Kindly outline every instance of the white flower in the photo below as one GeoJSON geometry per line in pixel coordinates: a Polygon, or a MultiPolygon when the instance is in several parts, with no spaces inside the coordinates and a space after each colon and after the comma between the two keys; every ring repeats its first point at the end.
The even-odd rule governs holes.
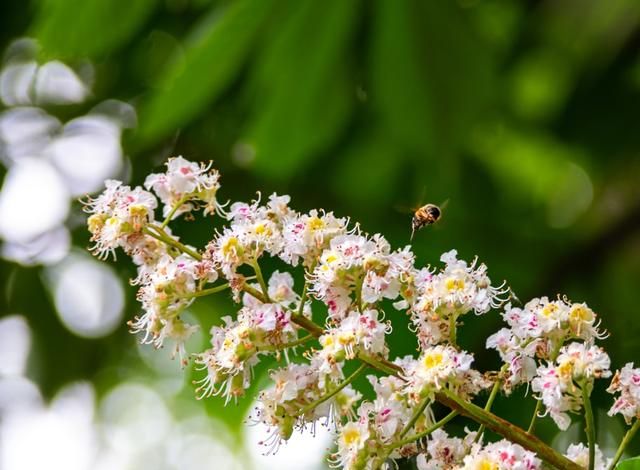
{"type": "Polygon", "coordinates": [[[564,300],[549,301],[546,297],[532,299],[522,308],[507,305],[502,315],[510,328],[503,328],[487,339],[486,347],[496,349],[505,363],[509,365],[505,387],[508,392],[518,384],[530,382],[536,364],[535,359],[555,360],[560,346],[569,339],[583,339],[589,341],[604,337],[605,333],[599,331],[595,313],[584,303],[569,303],[564,300]]]}
{"type": "Polygon", "coordinates": [[[198,328],[187,324],[180,319],[179,315],[193,300],[190,295],[195,291],[196,287],[195,261],[187,255],[181,255],[174,259],[170,256],[165,254],[158,259],[153,268],[143,272],[136,281],[141,284],[137,297],[141,303],[145,313],[140,317],[129,323],[132,333],[144,333],[141,343],[149,343],[158,348],[162,347],[166,339],[170,339],[176,342],[176,351],[182,359],[185,353],[184,348],[184,343],[198,328]]]}
{"type": "Polygon", "coordinates": [[[613,394],[620,392],[613,405],[608,413],[611,416],[618,413],[623,416],[627,424],[631,424],[633,419],[640,419],[640,368],[633,368],[634,363],[627,363],[621,370],[617,371],[607,391],[613,394]]]}
{"type": "Polygon", "coordinates": [[[483,447],[476,445],[472,449],[471,453],[464,458],[463,463],[462,470],[537,470],[542,468],[542,463],[533,452],[528,451],[518,445],[503,439],[504,440],[489,444],[483,447]]]}
{"type": "Polygon", "coordinates": [[[127,249],[129,236],[139,234],[146,225],[154,220],[154,211],[157,206],[157,202],[154,196],[138,187],[132,189],[128,186],[123,186],[120,181],[112,180],[106,180],[106,190],[95,199],[89,198],[84,202],[84,211],[91,214],[87,221],[88,228],[92,235],[91,239],[95,244],[89,249],[98,257],[105,258],[110,254],[115,255],[115,249],[119,247],[127,249]]]}
{"type": "Polygon", "coordinates": [[[390,332],[389,324],[377,321],[378,312],[374,310],[366,310],[361,314],[355,311],[351,312],[337,327],[330,328],[319,339],[322,348],[317,355],[326,365],[322,366],[323,370],[329,369],[330,365],[336,362],[341,362],[347,359],[353,359],[360,352],[365,352],[386,357],[388,351],[385,341],[385,335],[390,332]]]}
{"type": "Polygon", "coordinates": [[[338,448],[337,453],[333,456],[334,460],[341,468],[346,469],[369,468],[368,463],[369,458],[367,446],[370,435],[368,421],[362,420],[355,422],[349,422],[341,427],[337,440],[338,448]]]}
{"type": "MultiPolygon", "coordinates": [[[[391,376],[378,378],[374,376],[367,376],[376,393],[376,399],[371,403],[368,402],[361,405],[361,413],[365,413],[370,417],[370,421],[379,440],[385,443],[389,443],[396,439],[406,424],[411,418],[414,411],[405,394],[404,383],[401,379],[391,376]]],[[[430,409],[426,409],[421,420],[418,420],[414,426],[424,426],[427,415],[430,415],[430,409]]]]}
{"type": "Polygon", "coordinates": [[[436,429],[429,437],[426,452],[418,455],[417,460],[417,464],[418,470],[438,470],[458,468],[462,463],[463,459],[470,449],[476,436],[477,432],[470,432],[465,435],[464,439],[455,437],[450,437],[443,429],[436,429]]]}
{"type": "Polygon", "coordinates": [[[283,226],[284,247],[280,257],[286,262],[296,267],[301,259],[306,267],[310,267],[319,256],[322,251],[328,247],[332,238],[347,233],[348,218],[336,218],[332,212],[326,213],[313,210],[306,214],[299,215],[295,214],[285,219],[283,226]]]}
{"type": "Polygon", "coordinates": [[[314,407],[305,408],[317,401],[331,391],[337,385],[332,382],[320,382],[317,368],[309,364],[299,364],[291,363],[286,367],[274,371],[270,374],[274,385],[259,394],[259,404],[253,414],[253,421],[263,423],[273,430],[269,438],[262,443],[270,446],[270,452],[275,453],[280,443],[289,439],[295,427],[303,428],[309,423],[324,418],[333,425],[339,423],[342,417],[353,417],[353,406],[362,397],[349,386],[341,390],[330,399],[314,407]]]}
{"type": "Polygon", "coordinates": [[[270,300],[273,302],[281,304],[287,307],[295,306],[299,299],[299,297],[293,289],[294,281],[292,275],[287,272],[274,271],[271,276],[268,283],[268,292],[270,300]]]}
{"type": "Polygon", "coordinates": [[[221,210],[215,198],[217,191],[220,187],[218,171],[211,169],[211,164],[201,164],[189,161],[179,156],[169,159],[166,165],[168,170],[164,173],[150,174],[146,179],[144,185],[147,189],[153,189],[164,205],[163,210],[163,217],[166,217],[175,209],[172,219],[197,207],[192,203],[197,200],[204,202],[205,214],[221,210]]]}
{"type": "Polygon", "coordinates": [[[226,325],[222,327],[213,326],[211,330],[211,348],[197,355],[195,359],[196,364],[200,365],[200,370],[207,370],[207,375],[197,383],[198,387],[196,391],[200,398],[216,395],[223,395],[226,403],[232,398],[237,399],[250,384],[253,366],[258,363],[257,351],[252,339],[251,330],[247,325],[233,321],[229,316],[222,318],[226,325]]]}
{"type": "Polygon", "coordinates": [[[582,406],[582,392],[578,385],[587,386],[587,382],[591,382],[596,378],[608,377],[612,374],[609,370],[610,360],[607,354],[600,348],[580,343],[574,342],[562,348],[555,364],[551,363],[547,366],[542,366],[537,369],[537,375],[531,383],[533,391],[539,393],[539,397],[545,405],[547,411],[560,429],[566,430],[571,422],[567,412],[578,412],[582,406]]]}
{"type": "Polygon", "coordinates": [[[244,264],[252,264],[265,253],[276,256],[281,252],[284,243],[281,230],[284,217],[289,209],[286,205],[289,196],[278,196],[273,194],[266,206],[261,206],[258,199],[250,204],[244,203],[236,203],[232,204],[227,214],[231,221],[230,227],[225,227],[221,233],[217,233],[215,237],[207,246],[203,259],[212,265],[214,269],[219,269],[227,279],[231,281],[238,277],[237,269],[244,264]]]}
{"type": "Polygon", "coordinates": [[[458,351],[450,346],[438,345],[424,349],[420,357],[407,363],[404,369],[407,380],[407,390],[410,395],[417,402],[432,392],[446,387],[454,390],[463,396],[476,393],[480,390],[487,387],[489,383],[480,373],[472,369],[473,356],[463,351],[458,351]]]}
{"type": "Polygon", "coordinates": [[[310,291],[328,306],[331,318],[340,320],[347,312],[352,302],[358,297],[361,303],[373,304],[384,298],[393,299],[398,297],[402,283],[412,275],[413,256],[408,248],[391,254],[389,243],[379,233],[370,238],[356,234],[347,234],[332,238],[329,246],[320,254],[319,262],[312,274],[310,291]]]}
{"type": "Polygon", "coordinates": [[[449,329],[451,316],[455,319],[473,310],[477,314],[484,314],[492,308],[500,307],[506,300],[505,296],[511,291],[503,285],[494,288],[487,274],[487,267],[483,264],[477,265],[477,259],[469,265],[464,260],[458,260],[456,249],[442,255],[441,260],[446,263],[444,269],[437,273],[424,269],[415,274],[415,293],[410,290],[410,296],[405,295],[411,302],[411,312],[413,322],[417,328],[418,336],[421,346],[433,345],[449,339],[451,333],[449,329]]]}
{"type": "MultiPolygon", "coordinates": [[[[579,444],[571,444],[567,450],[565,456],[577,464],[584,468],[588,468],[589,462],[589,448],[580,442],[579,444]]],[[[595,449],[594,470],[607,470],[612,460],[613,459],[605,459],[598,445],[596,443],[595,449]]]]}

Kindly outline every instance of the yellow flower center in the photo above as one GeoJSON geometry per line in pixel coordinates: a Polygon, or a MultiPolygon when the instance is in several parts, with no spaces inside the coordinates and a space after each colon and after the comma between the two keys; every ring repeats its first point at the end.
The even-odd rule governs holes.
{"type": "Polygon", "coordinates": [[[571,308],[570,314],[570,318],[572,322],[588,321],[586,322],[593,320],[593,312],[589,309],[581,305],[576,305],[571,308]]]}
{"type": "Polygon", "coordinates": [[[488,460],[484,459],[483,460],[479,462],[476,468],[479,470],[498,470],[499,468],[497,464],[488,460]]]}
{"type": "Polygon", "coordinates": [[[431,352],[427,353],[423,359],[423,364],[426,369],[431,369],[440,365],[443,361],[443,355],[439,352],[431,352]]]}
{"type": "Polygon", "coordinates": [[[345,346],[354,342],[355,338],[355,336],[353,332],[341,332],[338,337],[338,339],[339,343],[343,346],[345,346]]]}
{"type": "Polygon", "coordinates": [[[313,217],[309,219],[308,224],[309,228],[312,230],[318,230],[324,228],[324,224],[325,225],[323,220],[317,217],[313,217]]]}
{"type": "Polygon", "coordinates": [[[464,289],[465,285],[465,283],[463,279],[449,278],[446,282],[446,286],[447,290],[451,291],[456,290],[460,290],[464,289]]]}
{"type": "Polygon", "coordinates": [[[542,309],[542,313],[545,317],[549,317],[555,313],[558,309],[558,307],[554,304],[548,304],[542,309]]]}
{"type": "Polygon", "coordinates": [[[573,365],[571,361],[566,361],[558,366],[557,370],[559,375],[562,377],[568,377],[572,375],[573,367],[573,365]]]}
{"type": "Polygon", "coordinates": [[[334,342],[334,340],[333,336],[329,335],[327,335],[320,338],[320,342],[324,348],[333,346],[334,342]]]}
{"type": "Polygon", "coordinates": [[[116,217],[110,217],[105,221],[105,225],[114,226],[118,225],[119,223],[119,219],[116,217]]]}
{"type": "Polygon", "coordinates": [[[148,212],[147,208],[143,205],[138,204],[136,205],[131,205],[129,208],[129,212],[131,216],[136,217],[142,217],[146,216],[148,212]]]}
{"type": "Polygon", "coordinates": [[[89,231],[94,234],[100,230],[104,225],[105,221],[103,216],[98,214],[94,214],[89,217],[87,222],[89,231]]]}
{"type": "Polygon", "coordinates": [[[239,247],[239,240],[235,237],[231,237],[223,244],[222,249],[223,255],[228,256],[228,255],[236,252],[238,247],[239,247]]]}
{"type": "Polygon", "coordinates": [[[255,233],[258,235],[269,235],[271,234],[271,230],[264,224],[260,223],[256,225],[255,229],[255,233]]]}
{"type": "Polygon", "coordinates": [[[361,437],[360,432],[356,427],[348,427],[343,430],[342,436],[344,443],[348,446],[358,443],[361,437]]]}
{"type": "Polygon", "coordinates": [[[325,261],[328,265],[329,264],[336,262],[339,259],[337,255],[332,253],[326,256],[325,261]]]}

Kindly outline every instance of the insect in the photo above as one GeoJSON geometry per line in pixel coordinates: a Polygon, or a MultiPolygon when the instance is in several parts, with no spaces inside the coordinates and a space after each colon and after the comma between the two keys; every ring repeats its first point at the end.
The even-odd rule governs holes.
{"type": "Polygon", "coordinates": [[[440,219],[442,215],[442,211],[439,206],[432,204],[427,204],[415,210],[412,220],[412,226],[411,241],[413,238],[416,230],[423,228],[424,226],[431,225],[435,223],[440,219]]]}

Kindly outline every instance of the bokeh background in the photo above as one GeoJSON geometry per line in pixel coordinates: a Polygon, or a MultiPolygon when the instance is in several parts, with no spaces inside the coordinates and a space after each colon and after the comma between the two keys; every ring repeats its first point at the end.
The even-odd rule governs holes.
{"type": "MultiPolygon", "coordinates": [[[[360,222],[366,232],[382,232],[396,247],[408,243],[411,215],[406,209],[426,202],[447,203],[442,222],[417,234],[413,247],[421,263],[436,264],[441,253],[455,247],[464,259],[479,255],[495,280],[506,278],[520,299],[561,293],[594,307],[611,335],[604,343],[616,367],[640,358],[640,32],[638,0],[509,1],[505,0],[419,1],[173,0],[8,0],[0,5],[0,149],[2,186],[0,192],[0,469],[103,469],[320,468],[329,443],[324,431],[314,440],[305,435],[273,457],[262,457],[257,444],[263,430],[244,426],[252,397],[224,409],[219,399],[195,401],[191,381],[199,374],[170,360],[169,353],[139,346],[124,324],[138,312],[134,289],[126,281],[135,273],[124,258],[106,264],[90,258],[79,196],[99,191],[105,178],[120,178],[135,186],[173,154],[196,160],[213,160],[223,175],[222,197],[247,201],[258,191],[290,194],[298,211],[321,207],[360,222]]],[[[498,366],[497,354],[484,351],[484,339],[501,326],[498,313],[468,320],[460,338],[483,370],[498,366]]],[[[189,310],[204,331],[187,346],[192,352],[204,349],[208,327],[232,310],[224,296],[202,301],[189,310]]],[[[622,421],[605,417],[611,400],[600,383],[595,392],[600,445],[610,454],[624,431],[622,421]]],[[[496,403],[496,412],[526,427],[535,402],[521,393],[496,403]]],[[[539,433],[560,449],[585,437],[578,417],[568,432],[559,434],[549,419],[540,420],[539,433]]],[[[399,356],[416,350],[404,318],[394,317],[393,348],[399,356]]],[[[213,231],[206,223],[180,222],[175,230],[191,243],[205,243],[213,231]]],[[[637,439],[629,453],[640,452],[637,439]]]]}

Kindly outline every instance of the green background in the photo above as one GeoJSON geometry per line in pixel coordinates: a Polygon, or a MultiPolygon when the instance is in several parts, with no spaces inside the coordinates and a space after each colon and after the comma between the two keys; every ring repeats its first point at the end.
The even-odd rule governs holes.
{"type": "MultiPolygon", "coordinates": [[[[131,184],[139,184],[169,156],[180,154],[191,160],[213,160],[222,173],[222,198],[249,200],[256,192],[291,194],[293,207],[304,212],[318,206],[360,222],[365,232],[381,232],[397,247],[408,243],[411,215],[401,208],[448,201],[441,224],[418,233],[413,244],[420,263],[436,264],[441,253],[455,247],[466,260],[478,255],[495,281],[506,279],[523,302],[535,296],[565,294],[575,301],[585,301],[598,313],[610,335],[603,343],[615,367],[639,360],[640,220],[640,3],[635,0],[584,1],[426,0],[225,1],[203,0],[46,0],[3,3],[0,9],[0,45],[3,50],[14,38],[26,35],[39,39],[42,61],[56,57],[76,66],[88,57],[96,66],[93,97],[84,105],[48,109],[63,119],[87,110],[107,97],[132,102],[138,110],[138,127],[125,135],[124,147],[132,162],[131,184]]],[[[91,379],[100,393],[123,379],[154,373],[137,358],[135,340],[123,325],[113,335],[97,340],[77,338],[60,324],[38,270],[0,261],[0,312],[24,312],[36,338],[28,373],[50,396],[71,379],[91,379]]],[[[498,367],[497,353],[484,351],[484,339],[502,325],[497,312],[469,320],[461,332],[461,343],[474,353],[481,370],[498,367]]],[[[219,399],[195,403],[187,378],[185,389],[175,408],[196,406],[223,419],[240,432],[244,404],[223,410],[219,399]]],[[[517,394],[510,400],[498,399],[495,412],[525,427],[533,409],[534,399],[517,394]]],[[[601,415],[612,404],[603,382],[594,391],[599,428],[620,437],[623,421],[601,415]]],[[[224,300],[204,300],[193,310],[205,327],[231,311],[224,300]]],[[[399,355],[415,350],[403,318],[394,318],[393,346],[399,355]]],[[[211,235],[213,227],[186,222],[176,228],[191,243],[204,243],[211,235]]],[[[126,317],[138,313],[134,288],[129,287],[126,317]]],[[[548,418],[541,421],[540,432],[550,439],[558,432],[548,418]]],[[[74,231],[74,245],[87,247],[88,235],[81,227],[74,231]]],[[[116,266],[123,279],[133,276],[132,266],[120,259],[116,266]]],[[[632,453],[640,452],[637,438],[632,453]]]]}

